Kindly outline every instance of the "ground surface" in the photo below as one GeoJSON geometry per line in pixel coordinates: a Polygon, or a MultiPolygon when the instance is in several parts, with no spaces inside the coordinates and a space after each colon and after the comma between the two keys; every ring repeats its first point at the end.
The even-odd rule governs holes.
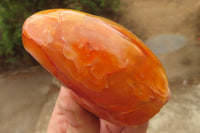
{"type": "MultiPolygon", "coordinates": [[[[150,125],[148,133],[200,133],[200,124],[200,105],[199,101],[200,95],[200,43],[198,39],[200,36],[200,24],[197,23],[200,21],[200,1],[198,0],[147,0],[122,0],[123,4],[123,15],[120,20],[120,23],[137,35],[155,52],[165,67],[169,80],[172,95],[168,104],[163,108],[159,114],[150,121],[150,125]]],[[[58,91],[52,82],[52,77],[46,71],[39,67],[34,67],[24,70],[19,70],[12,72],[0,74],[0,133],[45,133],[48,122],[58,91]]]]}

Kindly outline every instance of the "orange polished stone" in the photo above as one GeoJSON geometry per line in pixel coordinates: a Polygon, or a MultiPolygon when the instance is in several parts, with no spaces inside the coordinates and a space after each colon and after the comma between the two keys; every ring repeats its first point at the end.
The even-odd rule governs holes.
{"type": "Polygon", "coordinates": [[[22,38],[25,49],[44,67],[66,86],[72,90],[76,101],[88,110],[101,118],[102,118],[113,123],[128,126],[139,125],[144,123],[154,116],[168,100],[170,93],[166,74],[160,62],[154,54],[145,46],[143,42],[130,32],[118,24],[107,19],[72,10],[60,9],[41,11],[33,15],[26,20],[23,26],[22,38]]]}

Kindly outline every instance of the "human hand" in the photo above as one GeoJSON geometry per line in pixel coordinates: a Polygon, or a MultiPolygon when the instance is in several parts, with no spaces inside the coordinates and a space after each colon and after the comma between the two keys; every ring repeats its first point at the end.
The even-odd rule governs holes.
{"type": "Polygon", "coordinates": [[[99,118],[86,110],[79,105],[72,99],[70,90],[63,87],[61,87],[60,93],[57,100],[55,107],[50,120],[47,133],[146,133],[146,131],[148,127],[148,122],[143,125],[136,127],[127,127],[116,125],[113,124],[99,118]]]}

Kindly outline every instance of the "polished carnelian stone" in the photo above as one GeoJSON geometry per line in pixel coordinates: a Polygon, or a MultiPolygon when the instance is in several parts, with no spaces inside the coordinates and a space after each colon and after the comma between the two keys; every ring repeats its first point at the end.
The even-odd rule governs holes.
{"type": "Polygon", "coordinates": [[[168,100],[170,93],[166,74],[160,62],[157,58],[138,38],[123,27],[107,19],[72,10],[58,9],[48,10],[34,14],[25,21],[22,34],[24,47],[36,60],[67,87],[72,90],[75,100],[89,111],[102,118],[113,123],[128,126],[139,125],[146,122],[155,115],[168,100]]]}

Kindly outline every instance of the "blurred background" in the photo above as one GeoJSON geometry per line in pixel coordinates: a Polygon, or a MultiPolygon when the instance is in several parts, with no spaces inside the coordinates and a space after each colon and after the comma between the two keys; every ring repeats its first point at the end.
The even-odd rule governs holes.
{"type": "Polygon", "coordinates": [[[150,122],[148,133],[200,133],[200,54],[200,0],[1,0],[0,3],[0,133],[45,133],[54,104],[59,91],[60,84],[29,55],[23,48],[21,38],[21,30],[24,20],[32,14],[41,10],[53,8],[68,8],[78,10],[105,17],[113,20],[119,23],[141,38],[145,43],[157,56],[161,61],[165,68],[168,76],[172,94],[169,102],[150,122]]]}

